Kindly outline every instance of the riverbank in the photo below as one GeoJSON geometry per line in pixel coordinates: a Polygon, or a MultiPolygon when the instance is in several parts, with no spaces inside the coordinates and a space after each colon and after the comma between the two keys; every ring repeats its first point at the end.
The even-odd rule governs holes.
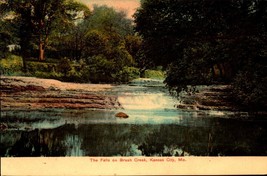
{"type": "Polygon", "coordinates": [[[86,108],[109,109],[116,109],[121,107],[118,101],[116,96],[106,95],[105,96],[104,92],[112,88],[113,86],[109,84],[88,84],[66,83],[51,79],[43,79],[31,77],[26,77],[2,76],[0,81],[1,97],[1,110],[20,109],[35,109],[54,108],[68,108],[75,109],[86,108]]]}
{"type": "Polygon", "coordinates": [[[180,100],[181,103],[177,105],[177,107],[183,109],[204,110],[228,111],[240,111],[242,108],[234,103],[232,100],[231,91],[231,86],[229,85],[212,85],[210,86],[199,86],[195,89],[197,89],[195,93],[183,93],[179,96],[180,100]]]}
{"type": "Polygon", "coordinates": [[[227,115],[230,117],[239,118],[256,117],[254,116],[261,117],[266,117],[267,113],[266,111],[252,111],[249,107],[243,106],[239,104],[235,101],[235,96],[232,92],[232,88],[231,85],[212,85],[208,86],[196,86],[196,93],[188,93],[184,92],[179,95],[180,102],[177,106],[178,109],[189,111],[206,112],[211,113],[211,115],[223,116],[227,115]]]}

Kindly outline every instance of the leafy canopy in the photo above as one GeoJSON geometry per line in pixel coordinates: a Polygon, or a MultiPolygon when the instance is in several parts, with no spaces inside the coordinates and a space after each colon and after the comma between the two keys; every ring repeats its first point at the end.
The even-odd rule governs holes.
{"type": "MultiPolygon", "coordinates": [[[[144,55],[158,65],[163,65],[167,69],[167,77],[165,81],[170,88],[179,92],[187,88],[188,85],[234,83],[234,87],[240,92],[245,93],[244,97],[248,95],[249,90],[243,88],[241,80],[237,85],[236,75],[246,75],[251,88],[252,86],[264,88],[262,81],[267,77],[261,70],[266,69],[267,47],[267,1],[263,0],[162,0],[143,0],[141,6],[135,14],[136,31],[143,37],[145,51],[144,55]]],[[[266,92],[266,88],[258,91],[259,92],[266,92]]],[[[263,94],[259,95],[264,97],[263,94]]]]}

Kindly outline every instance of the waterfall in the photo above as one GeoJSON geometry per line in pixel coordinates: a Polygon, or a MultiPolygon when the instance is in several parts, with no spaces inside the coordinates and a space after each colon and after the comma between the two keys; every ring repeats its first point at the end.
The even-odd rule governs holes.
{"type": "Polygon", "coordinates": [[[125,94],[121,96],[118,97],[118,100],[124,109],[129,110],[152,110],[157,109],[157,110],[175,109],[175,100],[171,97],[167,95],[164,93],[137,93],[135,94],[125,94]]]}
{"type": "Polygon", "coordinates": [[[176,107],[178,103],[176,97],[171,96],[168,91],[164,85],[162,80],[144,79],[138,79],[133,81],[128,85],[123,85],[116,87],[118,98],[119,102],[123,108],[123,112],[127,114],[130,117],[126,119],[117,119],[116,123],[141,124],[181,124],[181,120],[185,116],[189,116],[183,112],[179,111],[176,107]]]}
{"type": "Polygon", "coordinates": [[[177,100],[171,96],[169,94],[165,87],[164,88],[163,80],[153,79],[135,79],[137,80],[133,80],[130,84],[132,86],[128,86],[121,88],[122,90],[119,95],[118,100],[122,106],[125,110],[162,110],[175,109],[175,106],[177,102],[177,100]]]}

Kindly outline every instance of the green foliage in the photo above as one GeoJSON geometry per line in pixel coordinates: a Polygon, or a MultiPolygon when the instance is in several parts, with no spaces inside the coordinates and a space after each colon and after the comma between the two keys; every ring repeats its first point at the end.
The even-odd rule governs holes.
{"type": "Polygon", "coordinates": [[[132,21],[129,19],[127,19],[126,13],[122,11],[117,11],[114,9],[110,7],[104,6],[96,6],[95,4],[92,14],[87,20],[84,24],[89,27],[90,30],[97,30],[106,33],[115,33],[121,36],[125,36],[133,33],[132,21]]]}
{"type": "Polygon", "coordinates": [[[18,56],[12,55],[8,56],[8,57],[4,59],[0,59],[0,69],[2,74],[7,75],[11,75],[17,72],[21,72],[22,71],[23,63],[22,58],[18,56]]]}
{"type": "Polygon", "coordinates": [[[48,62],[43,62],[31,61],[27,63],[28,65],[28,71],[29,75],[27,76],[33,76],[43,78],[57,79],[58,80],[72,82],[89,82],[88,80],[84,80],[83,77],[83,72],[79,64],[78,66],[72,63],[67,59],[63,58],[60,62],[56,63],[48,62]]]}
{"type": "Polygon", "coordinates": [[[23,57],[28,57],[32,54],[31,51],[33,48],[33,46],[37,46],[39,53],[39,60],[44,60],[44,52],[46,48],[49,44],[49,38],[52,33],[59,28],[63,28],[74,24],[74,22],[82,12],[84,17],[88,15],[89,10],[86,6],[76,2],[72,0],[48,0],[44,1],[40,0],[33,1],[21,0],[7,0],[7,3],[10,8],[15,14],[14,19],[19,29],[19,34],[21,49],[22,50],[21,54],[23,57]]]}
{"type": "Polygon", "coordinates": [[[38,71],[41,72],[52,72],[56,70],[57,64],[55,63],[38,62],[36,61],[28,61],[27,64],[27,69],[28,69],[27,71],[33,74],[36,74],[34,73],[38,71]]]}
{"type": "Polygon", "coordinates": [[[235,97],[235,101],[242,105],[248,110],[266,110],[267,104],[266,99],[267,101],[267,77],[266,70],[267,66],[265,62],[265,66],[261,64],[255,63],[250,63],[248,68],[245,69],[239,72],[235,78],[235,79],[232,84],[233,86],[233,96],[235,97]]]}
{"type": "Polygon", "coordinates": [[[255,58],[261,57],[266,59],[267,33],[267,26],[266,22],[267,16],[267,2],[263,0],[229,1],[207,0],[198,1],[178,0],[143,0],[140,9],[135,13],[136,30],[143,38],[143,53],[144,57],[158,65],[162,65],[168,68],[166,82],[169,87],[179,92],[187,88],[188,85],[211,84],[222,84],[234,82],[233,86],[235,91],[240,93],[240,100],[246,104],[255,105],[261,102],[258,98],[263,97],[264,93],[261,88],[265,86],[262,81],[267,77],[260,73],[256,77],[253,71],[249,71],[250,68],[255,66],[248,61],[254,62],[255,58]],[[246,88],[243,88],[242,82],[246,82],[246,88]]]}
{"type": "Polygon", "coordinates": [[[72,70],[72,68],[70,62],[67,58],[62,58],[58,64],[57,67],[58,71],[64,74],[65,78],[66,77],[68,72],[72,70]]]}
{"type": "Polygon", "coordinates": [[[148,69],[150,70],[145,70],[145,78],[161,79],[164,79],[166,76],[164,72],[160,70],[152,70],[148,69]]]}
{"type": "MultiPolygon", "coordinates": [[[[132,78],[136,78],[139,73],[138,69],[132,67],[138,65],[135,61],[139,56],[139,50],[142,42],[141,38],[134,34],[132,20],[127,18],[126,13],[114,9],[106,6],[95,6],[91,13],[86,5],[80,4],[73,0],[62,0],[58,1],[52,0],[44,1],[38,0],[34,1],[20,0],[5,0],[4,4],[0,4],[1,9],[6,9],[0,17],[0,31],[1,39],[0,44],[1,54],[7,54],[7,44],[14,44],[20,46],[20,55],[22,59],[24,75],[57,79],[64,81],[87,82],[126,82],[132,78]],[[3,19],[7,15],[12,13],[10,20],[3,19]],[[44,54],[46,61],[42,60],[44,54]]],[[[12,74],[18,73],[16,68],[8,70],[5,65],[5,72],[12,74]]]]}
{"type": "Polygon", "coordinates": [[[83,75],[81,71],[80,72],[76,70],[74,66],[72,65],[71,69],[68,73],[67,75],[64,79],[60,79],[63,81],[74,82],[80,82],[87,83],[90,81],[86,79],[86,75],[83,75]]]}
{"type": "Polygon", "coordinates": [[[134,65],[134,61],[132,57],[129,53],[125,48],[125,46],[121,45],[123,46],[118,46],[113,48],[113,50],[111,50],[110,57],[112,57],[111,60],[116,63],[114,66],[114,68],[117,72],[117,70],[121,70],[124,66],[132,66],[134,65]]]}
{"type": "Polygon", "coordinates": [[[86,45],[84,55],[87,55],[85,56],[89,57],[102,54],[103,55],[107,55],[109,51],[111,46],[110,46],[107,34],[105,34],[102,32],[96,30],[92,30],[88,32],[85,37],[86,39],[85,43],[86,45]]]}
{"type": "Polygon", "coordinates": [[[30,76],[33,76],[41,78],[53,79],[62,80],[61,77],[62,79],[63,75],[59,73],[54,71],[53,72],[49,72],[35,71],[37,72],[33,72],[35,73],[30,76]]]}
{"type": "Polygon", "coordinates": [[[125,46],[127,50],[131,55],[132,57],[136,58],[138,57],[138,53],[140,50],[142,46],[142,42],[143,42],[141,37],[137,35],[129,35],[125,37],[125,46]]]}
{"type": "Polygon", "coordinates": [[[101,82],[112,82],[113,80],[112,74],[113,72],[114,62],[107,60],[107,58],[106,57],[102,55],[97,55],[99,56],[94,56],[90,58],[89,57],[88,65],[86,69],[86,75],[89,76],[89,80],[92,82],[96,83],[101,82]]]}
{"type": "Polygon", "coordinates": [[[17,42],[16,33],[16,27],[12,22],[12,20],[7,17],[10,15],[10,10],[7,3],[5,1],[0,3],[0,12],[1,10],[0,17],[0,58],[4,58],[8,56],[10,53],[8,47],[8,45],[12,44],[17,42]]]}
{"type": "Polygon", "coordinates": [[[119,82],[124,79],[124,80],[128,80],[121,77],[128,73],[127,68],[125,71],[125,67],[130,67],[134,65],[134,61],[133,56],[129,53],[130,49],[126,43],[126,35],[128,36],[133,32],[131,22],[129,19],[126,19],[126,15],[124,13],[115,11],[114,9],[104,6],[95,6],[91,16],[82,24],[88,27],[87,32],[85,36],[85,45],[83,51],[82,56],[85,60],[87,64],[87,68],[85,69],[89,78],[88,79],[92,82],[119,82]]]}
{"type": "Polygon", "coordinates": [[[139,78],[140,73],[138,68],[132,67],[124,67],[124,68],[114,75],[114,76],[116,80],[116,82],[119,82],[126,83],[134,79],[139,78]]]}
{"type": "Polygon", "coordinates": [[[104,83],[119,82],[127,82],[138,77],[139,76],[139,72],[137,68],[124,66],[125,67],[117,67],[115,62],[106,58],[106,57],[102,55],[97,55],[99,56],[94,56],[88,59],[87,61],[87,65],[82,68],[81,67],[80,73],[81,71],[81,78],[82,82],[104,83]]]}
{"type": "MultiPolygon", "coordinates": [[[[7,56],[8,52],[8,47],[7,47],[9,43],[9,42],[11,39],[11,34],[9,32],[5,31],[1,31],[1,28],[0,30],[0,39],[1,37],[0,44],[0,58],[3,58],[7,56]]],[[[0,21],[0,26],[2,25],[0,21]]]]}

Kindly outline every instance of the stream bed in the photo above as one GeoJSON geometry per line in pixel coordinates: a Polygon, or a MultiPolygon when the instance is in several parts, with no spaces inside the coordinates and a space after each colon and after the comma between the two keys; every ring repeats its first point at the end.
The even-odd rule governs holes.
{"type": "Polygon", "coordinates": [[[163,84],[158,80],[149,80],[143,79],[132,83],[128,85],[121,85],[115,86],[105,93],[109,95],[116,95],[123,109],[109,109],[105,110],[95,109],[59,109],[48,108],[41,110],[6,110],[1,112],[1,123],[7,124],[10,128],[6,130],[1,130],[0,156],[4,157],[37,156],[267,156],[267,122],[266,118],[236,118],[232,114],[230,118],[227,112],[207,111],[187,111],[176,108],[177,100],[169,95],[163,84]],[[119,112],[125,112],[130,118],[118,118],[114,115],[119,112]]]}

